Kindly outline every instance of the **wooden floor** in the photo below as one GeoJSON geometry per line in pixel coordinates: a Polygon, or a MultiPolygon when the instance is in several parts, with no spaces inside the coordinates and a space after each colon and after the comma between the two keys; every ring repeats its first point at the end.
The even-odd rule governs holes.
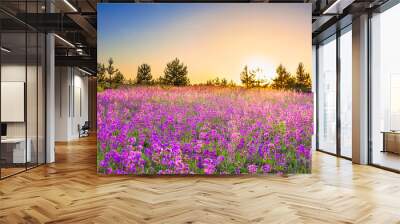
{"type": "Polygon", "coordinates": [[[267,176],[253,177],[152,177],[105,177],[96,175],[96,146],[94,138],[86,138],[85,140],[57,145],[56,163],[38,168],[0,181],[0,223],[158,223],[375,223],[400,223],[400,175],[372,167],[353,165],[348,161],[317,152],[313,154],[313,174],[284,177],[267,176]]]}
{"type": "Polygon", "coordinates": [[[17,173],[22,172],[26,170],[25,167],[23,168],[1,168],[1,173],[2,177],[1,175],[2,179],[4,177],[10,176],[17,173]]]}
{"type": "Polygon", "coordinates": [[[398,154],[393,153],[389,152],[382,152],[378,150],[375,150],[373,156],[373,163],[379,165],[393,169],[398,170],[400,170],[400,155],[398,154]]]}

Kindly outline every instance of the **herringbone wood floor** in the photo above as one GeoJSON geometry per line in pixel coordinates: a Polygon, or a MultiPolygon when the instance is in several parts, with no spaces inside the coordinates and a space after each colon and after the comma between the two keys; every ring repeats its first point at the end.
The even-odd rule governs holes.
{"type": "Polygon", "coordinates": [[[285,177],[265,176],[251,177],[247,176],[239,177],[106,177],[96,175],[96,149],[95,138],[91,137],[80,141],[57,145],[57,163],[40,167],[10,178],[0,181],[0,223],[179,223],[375,223],[400,223],[400,175],[371,167],[354,165],[349,161],[316,152],[313,156],[313,174],[285,177]]]}

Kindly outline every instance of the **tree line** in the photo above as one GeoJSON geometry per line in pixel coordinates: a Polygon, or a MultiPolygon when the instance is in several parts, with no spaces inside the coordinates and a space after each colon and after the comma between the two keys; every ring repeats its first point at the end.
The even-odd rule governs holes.
{"type": "Polygon", "coordinates": [[[257,87],[266,87],[274,89],[283,90],[291,90],[305,92],[311,92],[312,83],[311,81],[311,77],[309,73],[305,71],[304,64],[300,62],[294,75],[287,71],[287,70],[281,63],[277,68],[275,77],[271,81],[258,79],[256,78],[257,70],[250,70],[246,65],[240,75],[240,78],[243,85],[248,88],[257,87]]]}
{"type": "Polygon", "coordinates": [[[176,58],[167,64],[164,71],[164,75],[156,79],[153,78],[150,65],[145,63],[138,66],[137,72],[135,80],[126,80],[123,75],[119,70],[115,68],[113,59],[111,57],[108,61],[108,66],[98,62],[97,68],[98,72],[97,76],[98,86],[98,90],[101,90],[109,88],[116,88],[122,85],[162,85],[185,86],[190,85],[190,81],[188,77],[188,70],[186,65],[180,62],[180,59],[176,58]]]}
{"type": "MultiPolygon", "coordinates": [[[[121,72],[114,66],[114,62],[112,58],[110,58],[107,65],[98,62],[98,89],[116,88],[122,85],[162,85],[185,86],[191,85],[188,76],[188,70],[186,65],[177,58],[167,63],[163,75],[156,79],[152,77],[151,65],[144,63],[138,66],[135,80],[130,79],[126,80],[121,72]]],[[[277,67],[275,77],[271,80],[267,80],[257,79],[256,74],[261,70],[257,69],[250,69],[246,65],[240,74],[241,83],[244,87],[249,88],[259,87],[264,88],[269,88],[281,90],[288,90],[306,92],[311,92],[311,77],[309,73],[305,71],[304,64],[300,62],[294,75],[293,75],[281,64],[277,67]]],[[[233,87],[238,86],[232,80],[228,81],[227,79],[218,77],[196,85],[218,86],[227,87],[233,87]]]]}

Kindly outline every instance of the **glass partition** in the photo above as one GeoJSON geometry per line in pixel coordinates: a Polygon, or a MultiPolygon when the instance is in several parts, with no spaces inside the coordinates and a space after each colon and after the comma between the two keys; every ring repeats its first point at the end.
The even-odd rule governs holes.
{"type": "MultiPolygon", "coordinates": [[[[1,92],[0,103],[1,140],[0,149],[0,177],[1,179],[39,165],[45,163],[45,60],[46,56],[45,49],[45,35],[34,28],[14,18],[10,15],[0,12],[0,45],[1,49],[0,66],[0,88],[1,92]]],[[[43,1],[25,2],[8,1],[10,2],[1,2],[0,6],[10,9],[14,9],[19,13],[39,13],[43,11],[43,1]]]]}
{"type": "Polygon", "coordinates": [[[26,162],[30,162],[31,152],[26,150],[27,145],[26,136],[27,131],[26,120],[26,83],[26,77],[27,71],[26,62],[27,58],[26,45],[26,32],[16,32],[4,33],[1,34],[1,45],[2,49],[1,64],[1,107],[0,105],[1,115],[2,134],[1,141],[1,162],[2,160],[1,172],[2,178],[26,170],[26,162]]]}
{"type": "Polygon", "coordinates": [[[37,104],[38,102],[37,109],[37,127],[38,131],[37,136],[37,161],[39,165],[45,163],[46,156],[45,153],[45,113],[45,103],[46,95],[45,97],[46,92],[45,90],[46,86],[45,81],[46,81],[45,76],[46,55],[45,48],[46,43],[45,34],[41,33],[38,33],[38,49],[37,80],[37,104]]]}
{"type": "Polygon", "coordinates": [[[336,153],[336,90],[336,36],[334,36],[319,45],[318,52],[318,112],[318,149],[324,151],[331,153],[336,153]]]}
{"type": "Polygon", "coordinates": [[[399,61],[400,43],[400,33],[396,28],[400,19],[400,3],[384,12],[373,16],[371,20],[372,47],[371,52],[372,63],[371,82],[371,109],[370,113],[371,127],[370,133],[372,142],[371,157],[371,162],[376,165],[400,171],[400,102],[399,98],[400,94],[400,65],[399,61]]]}
{"type": "Polygon", "coordinates": [[[340,98],[340,151],[341,155],[348,158],[352,158],[352,38],[351,25],[342,31],[340,38],[340,98]]]}
{"type": "Polygon", "coordinates": [[[30,151],[30,159],[27,164],[27,168],[33,167],[37,165],[37,159],[38,155],[37,151],[38,147],[38,141],[37,137],[38,131],[38,99],[38,65],[37,67],[38,59],[38,51],[37,47],[38,43],[38,36],[36,32],[28,32],[27,36],[27,88],[26,100],[27,108],[26,106],[27,116],[27,150],[30,151]]]}

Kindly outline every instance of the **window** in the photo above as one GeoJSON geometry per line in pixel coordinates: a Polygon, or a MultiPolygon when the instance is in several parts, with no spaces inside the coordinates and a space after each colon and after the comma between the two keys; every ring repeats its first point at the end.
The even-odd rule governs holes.
{"type": "Polygon", "coordinates": [[[371,19],[371,60],[371,64],[372,68],[371,73],[371,97],[370,101],[371,107],[370,116],[371,124],[370,129],[372,143],[371,154],[371,161],[373,164],[397,170],[400,170],[400,105],[399,101],[400,91],[400,65],[399,61],[400,43],[400,33],[397,27],[400,20],[400,6],[399,4],[379,14],[375,14],[371,19]]]}
{"type": "Polygon", "coordinates": [[[318,100],[318,149],[321,150],[332,153],[336,153],[336,90],[336,37],[334,36],[323,43],[319,45],[318,52],[318,100]]]}
{"type": "Polygon", "coordinates": [[[340,145],[340,154],[345,157],[352,158],[352,38],[351,25],[341,32],[340,41],[340,145]]]}

